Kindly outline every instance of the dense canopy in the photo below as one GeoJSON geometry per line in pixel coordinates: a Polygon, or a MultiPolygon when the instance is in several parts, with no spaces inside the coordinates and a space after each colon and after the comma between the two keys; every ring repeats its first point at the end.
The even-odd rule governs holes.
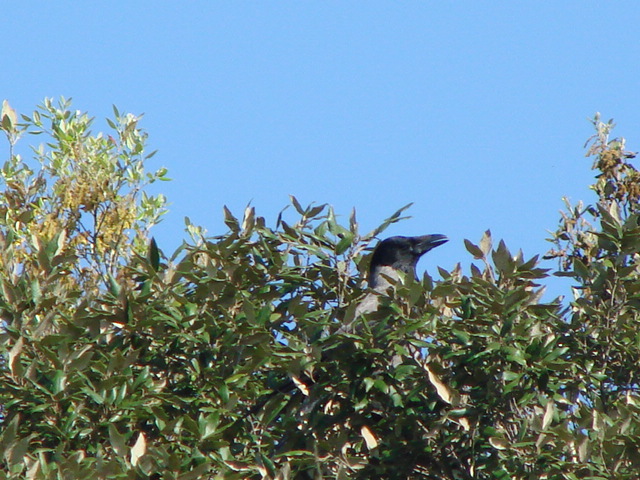
{"type": "Polygon", "coordinates": [[[47,100],[30,115],[18,115],[5,101],[0,125],[10,145],[0,175],[1,448],[0,478],[312,479],[383,478],[472,479],[635,479],[640,466],[639,318],[640,276],[639,178],[622,139],[609,139],[612,124],[594,119],[595,134],[587,152],[597,173],[592,204],[566,205],[546,257],[559,259],[557,273],[538,267],[538,257],[526,258],[481,231],[476,242],[464,241],[471,256],[451,271],[439,269],[440,280],[402,276],[376,311],[356,316],[356,306],[366,293],[366,272],[372,248],[387,226],[402,219],[407,207],[401,208],[370,233],[360,232],[354,212],[344,226],[329,205],[301,206],[295,198],[271,226],[250,207],[238,216],[224,208],[225,234],[210,237],[187,220],[188,239],[174,254],[165,253],[150,235],[165,209],[165,198],[146,194],[147,184],[166,179],[166,170],[145,173],[146,137],[138,117],[114,111],[109,133],[92,133],[90,116],[70,109],[70,103],[47,100]],[[544,280],[552,273],[572,277],[574,299],[543,301],[544,280]],[[17,155],[18,142],[38,133],[33,160],[17,155]],[[357,328],[341,330],[343,322],[352,322],[357,328]]]}

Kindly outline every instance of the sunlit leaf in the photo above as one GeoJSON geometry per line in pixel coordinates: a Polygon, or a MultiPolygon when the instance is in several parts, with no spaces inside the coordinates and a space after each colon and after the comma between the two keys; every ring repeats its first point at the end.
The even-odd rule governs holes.
{"type": "Polygon", "coordinates": [[[306,396],[310,394],[309,390],[306,384],[304,384],[297,376],[293,376],[291,377],[296,387],[306,396]]]}
{"type": "Polygon", "coordinates": [[[2,106],[1,117],[1,123],[2,127],[5,131],[9,132],[13,131],[17,123],[17,116],[16,112],[9,104],[7,100],[4,100],[2,106]]]}
{"type": "Polygon", "coordinates": [[[425,363],[424,368],[427,372],[430,383],[434,386],[439,397],[444,401],[450,404],[456,406],[459,402],[459,395],[442,380],[439,375],[435,373],[430,365],[426,364],[425,363]]]}
{"type": "Polygon", "coordinates": [[[554,415],[555,411],[555,405],[553,401],[549,400],[547,403],[542,423],[542,429],[545,430],[550,426],[553,420],[554,415]]]}
{"type": "Polygon", "coordinates": [[[12,375],[19,375],[21,372],[18,367],[19,367],[19,362],[20,354],[24,346],[24,340],[21,336],[11,348],[8,353],[8,364],[12,375]]]}
{"type": "Polygon", "coordinates": [[[141,431],[138,435],[137,439],[130,451],[130,463],[134,466],[136,466],[140,458],[145,454],[147,450],[146,445],[146,439],[144,433],[141,431]]]}
{"type": "Polygon", "coordinates": [[[376,437],[373,433],[368,426],[364,425],[361,428],[361,434],[365,441],[367,447],[370,451],[378,446],[378,441],[376,437]]]}
{"type": "Polygon", "coordinates": [[[486,230],[483,235],[480,241],[479,247],[483,254],[486,256],[491,252],[492,244],[491,230],[486,230]]]}

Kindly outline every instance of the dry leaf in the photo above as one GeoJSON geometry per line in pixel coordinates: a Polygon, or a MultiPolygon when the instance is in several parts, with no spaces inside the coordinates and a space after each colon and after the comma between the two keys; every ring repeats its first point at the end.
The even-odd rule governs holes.
{"type": "Polygon", "coordinates": [[[255,224],[255,207],[247,206],[244,213],[242,225],[242,232],[246,233],[253,229],[253,227],[255,224]]]}
{"type": "Polygon", "coordinates": [[[131,449],[130,456],[131,458],[130,463],[135,466],[140,458],[146,453],[146,441],[144,433],[140,432],[140,433],[135,443],[131,449]]]}
{"type": "Polygon", "coordinates": [[[329,414],[334,413],[335,409],[334,407],[338,406],[337,405],[332,399],[329,399],[327,403],[325,405],[323,409],[323,410],[325,414],[329,414]]]}
{"type": "Polygon", "coordinates": [[[457,422],[463,427],[465,431],[469,431],[471,428],[471,426],[469,420],[465,417],[461,417],[457,419],[457,422]]]}
{"type": "Polygon", "coordinates": [[[554,402],[551,400],[549,400],[546,406],[544,417],[543,416],[542,429],[544,430],[548,428],[552,421],[555,410],[554,402]]]}
{"type": "Polygon", "coordinates": [[[251,468],[249,464],[243,462],[233,461],[226,461],[225,464],[230,468],[235,471],[247,471],[251,470],[251,468]]]}
{"type": "Polygon", "coordinates": [[[307,386],[301,381],[299,379],[297,376],[292,376],[292,379],[297,388],[306,396],[310,395],[309,394],[309,390],[307,386]]]}
{"type": "Polygon", "coordinates": [[[377,447],[378,446],[378,442],[375,436],[367,426],[362,426],[361,431],[361,433],[364,439],[368,449],[370,450],[377,447]]]}
{"type": "Polygon", "coordinates": [[[458,404],[459,399],[459,395],[452,389],[441,380],[439,376],[432,371],[429,365],[425,365],[424,367],[427,372],[430,381],[436,389],[437,393],[441,399],[450,404],[454,406],[458,404]]]}
{"type": "Polygon", "coordinates": [[[486,230],[488,231],[485,231],[482,238],[481,239],[479,246],[482,252],[486,255],[488,255],[491,250],[492,246],[492,241],[491,234],[490,230],[486,230]]]}

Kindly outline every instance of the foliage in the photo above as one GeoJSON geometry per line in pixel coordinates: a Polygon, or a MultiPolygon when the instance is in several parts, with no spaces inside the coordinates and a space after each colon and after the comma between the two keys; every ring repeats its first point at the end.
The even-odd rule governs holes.
{"type": "Polygon", "coordinates": [[[48,274],[55,266],[59,269],[71,268],[73,275],[65,277],[68,281],[79,282],[85,291],[95,291],[111,277],[117,276],[121,268],[133,255],[146,249],[148,231],[157,222],[164,211],[164,196],[150,197],[143,190],[148,183],[165,179],[166,169],[145,176],[143,163],[154,154],[145,154],[146,133],[137,126],[140,117],[120,114],[114,107],[115,120],[107,120],[114,135],[92,135],[90,128],[94,120],[82,112],[69,110],[70,102],[63,99],[58,107],[47,98],[31,117],[23,116],[24,124],[18,124],[16,114],[5,100],[1,124],[11,146],[10,158],[4,163],[1,171],[3,190],[0,194],[0,218],[6,227],[5,250],[10,250],[17,264],[26,267],[40,252],[41,262],[46,256],[43,251],[56,252],[52,258],[55,265],[41,265],[48,274]],[[33,149],[39,168],[36,173],[19,155],[13,155],[13,149],[20,136],[27,131],[33,134],[44,134],[49,137],[47,144],[33,149]]]}
{"type": "Polygon", "coordinates": [[[373,240],[403,215],[405,206],[368,234],[360,234],[354,212],[343,226],[329,205],[302,207],[294,197],[273,228],[249,206],[240,220],[225,208],[226,233],[209,238],[187,220],[191,239],[167,257],[147,233],[163,211],[163,199],[145,196],[144,184],[164,178],[165,172],[143,173],[145,134],[137,127],[138,118],[115,111],[114,136],[90,133],[90,117],[47,102],[19,125],[15,112],[5,103],[1,124],[11,147],[4,169],[0,221],[1,314],[3,319],[0,403],[4,409],[1,437],[2,478],[160,478],[164,479],[229,478],[424,478],[439,479],[636,478],[639,465],[638,322],[640,231],[638,225],[638,182],[622,140],[608,140],[610,125],[594,120],[597,132],[588,149],[600,173],[593,188],[599,198],[595,206],[568,206],[553,237],[554,248],[548,256],[560,258],[560,274],[573,278],[575,297],[569,306],[541,301],[546,270],[520,253],[514,256],[502,241],[495,246],[488,230],[477,244],[464,241],[474,260],[467,275],[458,264],[450,271],[439,269],[442,280],[403,278],[375,312],[354,319],[355,306],[365,292],[364,277],[373,240]],[[40,170],[29,168],[13,150],[22,133],[42,130],[51,140],[35,150],[40,170]],[[339,328],[346,322],[354,322],[348,333],[339,328]]]}

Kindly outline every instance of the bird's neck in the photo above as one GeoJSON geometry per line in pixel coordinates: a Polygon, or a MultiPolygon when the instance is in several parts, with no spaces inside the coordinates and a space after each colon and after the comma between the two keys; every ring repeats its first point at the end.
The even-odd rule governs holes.
{"type": "Polygon", "coordinates": [[[375,291],[382,292],[386,292],[389,287],[394,285],[399,279],[398,271],[394,268],[390,266],[380,266],[375,269],[372,273],[371,280],[371,286],[375,291]]]}

